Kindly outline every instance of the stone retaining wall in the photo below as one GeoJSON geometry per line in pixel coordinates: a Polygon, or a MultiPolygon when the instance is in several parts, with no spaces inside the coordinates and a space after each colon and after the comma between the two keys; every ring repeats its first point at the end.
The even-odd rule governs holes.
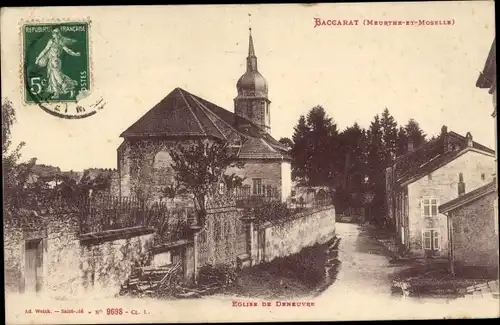
{"type": "Polygon", "coordinates": [[[269,262],[276,258],[288,256],[300,252],[303,248],[318,244],[322,244],[335,237],[335,210],[334,206],[328,206],[301,214],[290,220],[286,220],[276,223],[267,223],[258,227],[256,239],[257,253],[257,263],[262,262],[269,262]]]}
{"type": "Polygon", "coordinates": [[[79,216],[75,213],[59,213],[43,215],[31,215],[22,222],[4,222],[4,264],[6,285],[4,289],[8,292],[24,292],[36,290],[37,292],[61,297],[76,296],[92,291],[104,295],[111,296],[119,292],[120,286],[130,273],[132,264],[139,260],[147,250],[153,235],[153,230],[135,229],[131,228],[111,233],[107,232],[93,234],[92,239],[81,237],[79,233],[79,216]],[[40,241],[40,247],[37,258],[36,276],[39,281],[36,289],[29,285],[29,276],[26,265],[26,243],[33,240],[40,241]]]}

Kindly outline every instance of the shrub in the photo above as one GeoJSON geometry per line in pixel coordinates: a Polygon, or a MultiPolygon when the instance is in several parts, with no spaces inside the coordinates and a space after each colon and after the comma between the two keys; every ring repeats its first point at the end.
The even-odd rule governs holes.
{"type": "Polygon", "coordinates": [[[226,264],[225,264],[215,266],[211,265],[205,265],[200,268],[198,278],[198,283],[201,285],[209,285],[215,283],[226,285],[232,284],[236,277],[236,273],[235,268],[230,265],[226,264]]]}
{"type": "Polygon", "coordinates": [[[290,218],[292,214],[291,210],[287,207],[286,203],[280,202],[268,202],[258,207],[253,210],[253,214],[256,219],[257,223],[270,222],[277,221],[290,218]]]}

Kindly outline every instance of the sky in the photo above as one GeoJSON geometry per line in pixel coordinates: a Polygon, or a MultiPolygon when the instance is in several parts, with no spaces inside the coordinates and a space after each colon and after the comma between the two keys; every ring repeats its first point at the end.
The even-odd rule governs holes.
{"type": "Polygon", "coordinates": [[[323,106],[341,130],[357,121],[362,127],[368,127],[375,114],[381,113],[387,107],[398,122],[404,124],[411,118],[416,119],[428,135],[438,134],[443,124],[460,135],[470,131],[476,142],[495,148],[495,136],[492,99],[487,90],[475,88],[475,83],[483,67],[494,37],[494,3],[489,1],[469,2],[380,3],[372,4],[270,5],[197,6],[2,8],[1,17],[2,97],[11,100],[17,113],[17,122],[13,128],[13,144],[25,141],[23,159],[36,157],[40,163],[58,166],[65,170],[80,170],[91,167],[116,168],[116,150],[122,141],[120,134],[175,88],[180,87],[232,111],[237,79],[244,73],[248,46],[248,28],[251,23],[259,70],[268,81],[271,104],[271,134],[277,139],[291,136],[299,117],[317,105],[323,106]],[[83,18],[90,19],[92,95],[103,98],[107,105],[94,116],[79,120],[62,119],[48,114],[35,105],[24,105],[21,90],[21,23],[28,20],[49,21],[57,19],[74,20],[83,18]],[[455,25],[425,26],[363,26],[363,19],[380,20],[453,20],[455,25]],[[359,26],[314,26],[314,18],[339,20],[360,20],[359,26]]]}

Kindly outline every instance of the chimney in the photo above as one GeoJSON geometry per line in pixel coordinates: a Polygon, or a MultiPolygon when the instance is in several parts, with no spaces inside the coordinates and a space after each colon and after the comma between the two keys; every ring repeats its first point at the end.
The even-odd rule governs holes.
{"type": "Polygon", "coordinates": [[[450,143],[447,130],[447,126],[445,125],[443,125],[441,129],[441,132],[440,137],[442,138],[444,149],[443,147],[445,153],[446,152],[453,150],[452,144],[450,143]]]}
{"type": "Polygon", "coordinates": [[[472,136],[470,132],[467,132],[466,136],[467,144],[468,147],[473,147],[473,140],[472,136]]]}
{"type": "Polygon", "coordinates": [[[463,174],[461,173],[459,174],[458,191],[458,196],[463,196],[461,195],[465,194],[465,184],[463,180],[463,174]]]}
{"type": "Polygon", "coordinates": [[[413,139],[409,138],[407,144],[407,152],[412,152],[414,149],[414,144],[413,139]]]}

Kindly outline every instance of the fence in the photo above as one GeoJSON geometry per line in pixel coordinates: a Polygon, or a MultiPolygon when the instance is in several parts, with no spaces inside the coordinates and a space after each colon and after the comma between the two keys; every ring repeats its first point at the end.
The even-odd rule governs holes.
{"type": "Polygon", "coordinates": [[[288,209],[292,211],[293,213],[297,213],[303,211],[329,206],[333,204],[333,200],[330,198],[314,198],[310,200],[298,200],[290,199],[286,202],[288,209]]]}
{"type": "Polygon", "coordinates": [[[187,230],[187,226],[194,216],[194,208],[187,207],[183,208],[170,207],[166,202],[156,202],[148,204],[133,197],[119,197],[107,195],[102,195],[84,201],[81,207],[82,216],[81,217],[80,229],[82,234],[127,228],[138,226],[145,226],[155,228],[157,233],[155,240],[155,244],[159,244],[184,238],[187,230]]]}
{"type": "Polygon", "coordinates": [[[250,185],[246,185],[239,188],[234,189],[232,195],[236,202],[236,206],[242,208],[250,208],[260,206],[266,203],[271,202],[280,201],[281,197],[280,193],[276,187],[262,185],[258,188],[256,188],[252,192],[250,185]]]}

